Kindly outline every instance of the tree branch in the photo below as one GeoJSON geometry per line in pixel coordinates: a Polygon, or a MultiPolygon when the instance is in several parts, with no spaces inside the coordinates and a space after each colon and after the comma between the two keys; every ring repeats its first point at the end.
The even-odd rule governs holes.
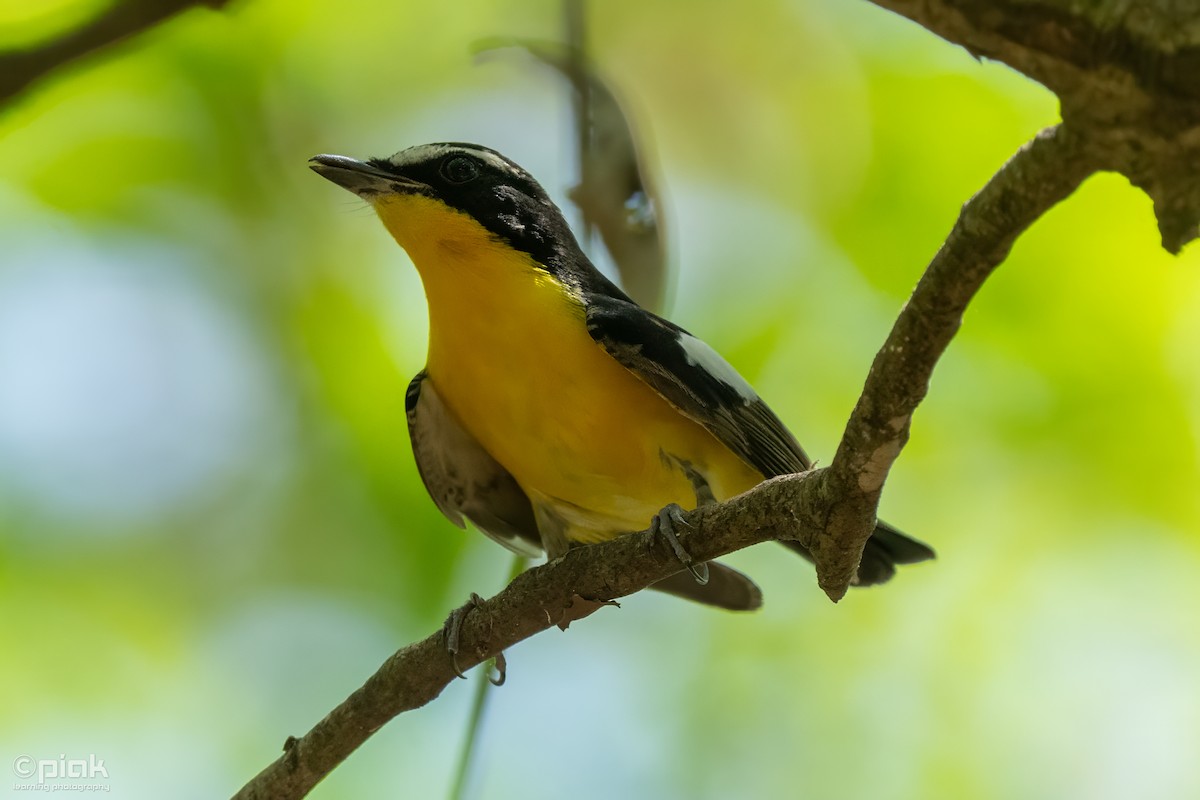
{"type": "MultiPolygon", "coordinates": [[[[1066,196],[1096,167],[1095,152],[1059,128],[1050,128],[1021,150],[964,208],[945,245],[935,257],[877,357],[832,466],[827,469],[773,479],[724,504],[692,511],[680,540],[696,559],[707,560],[771,539],[796,539],[812,550],[822,588],[836,600],[844,593],[875,523],[875,511],[886,474],[906,440],[912,412],[924,396],[932,369],[959,327],[963,310],[995,266],[1005,257],[1015,238],[1047,209],[1066,196]]],[[[459,665],[468,669],[542,630],[581,618],[605,601],[626,596],[679,571],[679,561],[646,530],[596,545],[574,549],[562,558],[524,573],[465,617],[459,665]]],[[[234,796],[240,800],[301,797],[393,716],[431,702],[455,676],[440,631],[397,652],[360,688],[301,739],[289,739],[284,753],[234,796]]]]}
{"type": "MultiPolygon", "coordinates": [[[[573,549],[556,561],[530,569],[467,615],[462,626],[458,665],[466,670],[523,640],[556,625],[564,626],[597,608],[593,600],[607,600],[627,596],[681,569],[672,552],[646,530],[591,546],[573,549]]],[[[422,706],[436,697],[456,677],[440,630],[398,651],[363,685],[302,738],[288,740],[285,752],[234,796],[239,800],[304,797],[312,787],[385,723],[402,712],[422,706]]],[[[691,527],[678,535],[696,559],[709,560],[756,543],[783,536],[812,536],[812,528],[797,529],[796,518],[814,517],[789,503],[812,501],[815,472],[773,480],[722,505],[689,513],[691,527]]]]}
{"type": "Polygon", "coordinates": [[[908,438],[912,414],[926,394],[934,366],[958,330],[966,307],[996,266],[1004,260],[1017,236],[1050,208],[1071,194],[1086,177],[1104,166],[1105,151],[1090,146],[1059,125],[1046,130],[1027,144],[964,206],[951,233],[926,270],[875,359],[826,478],[832,499],[827,526],[816,539],[815,557],[821,587],[836,601],[846,592],[864,546],[872,531],[880,493],[891,467],[908,438]]]}
{"type": "Polygon", "coordinates": [[[1164,248],[1175,254],[1200,234],[1200,3],[1171,0],[1092,0],[1082,3],[1075,0],[872,0],[875,4],[901,14],[976,56],[999,60],[1051,89],[1060,98],[1064,122],[1075,132],[1094,141],[1109,159],[1109,168],[1122,173],[1153,199],[1164,248]]]}
{"type": "Polygon", "coordinates": [[[1001,61],[1045,85],[1061,97],[1078,99],[1089,92],[1093,97],[1130,106],[1130,92],[1175,102],[1193,121],[1200,112],[1195,105],[1200,99],[1200,5],[1172,0],[1092,0],[1086,3],[1067,0],[870,0],[875,4],[904,16],[975,55],[1001,61]],[[1122,90],[1114,97],[1113,86],[1122,90]]]}
{"type": "Polygon", "coordinates": [[[0,53],[0,103],[4,103],[53,70],[88,53],[113,44],[143,31],[192,6],[201,5],[218,8],[226,4],[229,0],[127,0],[115,4],[95,19],[58,39],[32,49],[0,53]]]}

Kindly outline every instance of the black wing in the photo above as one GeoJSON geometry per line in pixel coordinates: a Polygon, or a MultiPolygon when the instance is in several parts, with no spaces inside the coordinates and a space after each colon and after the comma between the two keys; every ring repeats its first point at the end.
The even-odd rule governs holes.
{"type": "MultiPolygon", "coordinates": [[[[736,454],[767,477],[798,473],[810,468],[811,462],[791,434],[743,378],[712,348],[683,329],[622,298],[603,294],[587,294],[587,327],[594,340],[612,356],[690,418],[699,423],[736,454]]],[[[914,563],[934,558],[934,552],[926,545],[910,538],[880,521],[864,550],[854,583],[861,586],[886,582],[894,573],[896,564],[914,563]]],[[[809,553],[799,542],[783,541],[784,545],[811,560],[809,553]]]]}
{"type": "Polygon", "coordinates": [[[786,427],[750,386],[715,350],[685,330],[624,299],[592,293],[586,297],[586,319],[589,333],[612,357],[644,381],[684,414],[700,424],[742,459],[767,477],[804,472],[812,463],[786,427]]]}

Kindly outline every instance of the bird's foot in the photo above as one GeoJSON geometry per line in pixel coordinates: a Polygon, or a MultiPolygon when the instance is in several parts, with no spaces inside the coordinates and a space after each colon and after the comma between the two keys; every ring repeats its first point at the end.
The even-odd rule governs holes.
{"type": "MultiPolygon", "coordinates": [[[[446,650],[450,656],[453,670],[457,677],[465,679],[465,675],[457,663],[461,645],[460,639],[463,622],[469,614],[483,603],[483,599],[476,593],[472,592],[467,602],[462,606],[452,611],[443,626],[443,638],[446,650]]],[[[502,651],[496,655],[494,662],[498,675],[494,677],[489,676],[489,680],[493,685],[500,686],[506,681],[506,661],[502,651]]]]}
{"type": "Polygon", "coordinates": [[[672,502],[659,511],[653,518],[650,525],[651,535],[663,537],[676,557],[690,573],[698,584],[705,585],[709,582],[709,569],[706,562],[696,562],[680,542],[676,534],[676,527],[691,527],[684,518],[683,508],[672,502]]]}

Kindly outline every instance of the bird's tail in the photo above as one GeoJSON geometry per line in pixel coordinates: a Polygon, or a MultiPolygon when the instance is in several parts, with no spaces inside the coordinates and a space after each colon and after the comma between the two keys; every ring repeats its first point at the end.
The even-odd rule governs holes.
{"type": "MultiPolygon", "coordinates": [[[[741,611],[754,610],[762,605],[761,591],[747,575],[718,562],[708,562],[710,577],[708,584],[697,584],[687,569],[654,584],[650,588],[697,602],[729,610],[741,611]]],[[[875,531],[867,543],[858,570],[854,585],[867,586],[884,583],[894,575],[896,565],[915,563],[935,558],[935,553],[930,547],[905,535],[886,523],[878,522],[875,531]]],[[[797,542],[781,541],[788,547],[811,561],[810,552],[797,542]]]]}
{"type": "Polygon", "coordinates": [[[708,563],[709,580],[705,585],[698,584],[687,569],[654,584],[650,588],[707,605],[734,611],[747,611],[759,609],[762,604],[761,590],[750,578],[737,570],[713,560],[708,563]]]}
{"type": "MultiPolygon", "coordinates": [[[[911,564],[934,559],[936,554],[928,545],[907,536],[885,522],[878,521],[874,532],[866,544],[854,584],[858,586],[870,586],[886,582],[895,574],[896,565],[911,564]]],[[[784,545],[811,561],[811,557],[807,549],[797,542],[781,541],[784,545]]]]}

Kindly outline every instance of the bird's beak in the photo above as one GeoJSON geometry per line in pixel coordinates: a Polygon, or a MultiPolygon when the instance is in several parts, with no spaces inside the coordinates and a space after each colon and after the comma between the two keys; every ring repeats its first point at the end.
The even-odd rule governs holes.
{"type": "Polygon", "coordinates": [[[310,158],[309,167],[322,176],[365,199],[370,199],[380,195],[393,193],[404,194],[422,193],[430,189],[426,185],[401,176],[389,173],[370,164],[344,156],[323,154],[310,158]]]}

